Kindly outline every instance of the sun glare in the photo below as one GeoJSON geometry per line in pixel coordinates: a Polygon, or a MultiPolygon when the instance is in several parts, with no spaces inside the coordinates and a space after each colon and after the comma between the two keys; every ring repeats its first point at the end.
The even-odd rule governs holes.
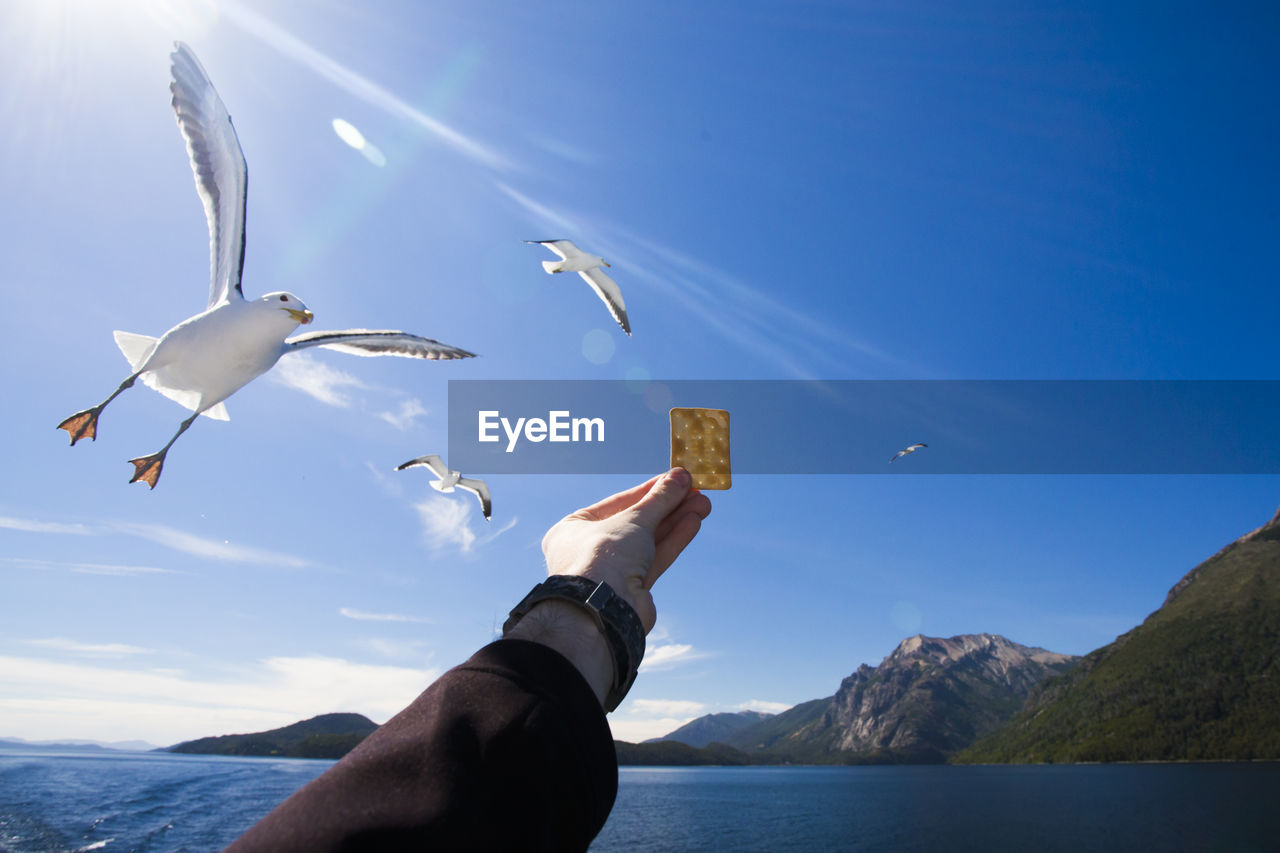
{"type": "Polygon", "coordinates": [[[69,40],[81,38],[118,45],[119,41],[137,36],[139,26],[159,28],[184,39],[196,39],[207,34],[218,23],[220,12],[217,0],[16,0],[11,7],[14,26],[22,29],[32,41],[69,40]]]}
{"type": "Polygon", "coordinates": [[[0,21],[10,32],[20,34],[20,56],[10,58],[22,70],[25,90],[39,90],[54,87],[55,92],[73,90],[85,77],[98,76],[127,57],[176,39],[199,40],[211,31],[221,17],[217,0],[7,0],[0,21]]]}

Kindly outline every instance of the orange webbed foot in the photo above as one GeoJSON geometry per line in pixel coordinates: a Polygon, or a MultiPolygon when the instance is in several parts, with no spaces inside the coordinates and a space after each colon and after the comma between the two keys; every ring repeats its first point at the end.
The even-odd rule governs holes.
{"type": "Polygon", "coordinates": [[[79,439],[86,438],[96,441],[96,426],[101,407],[96,407],[73,414],[60,423],[57,428],[66,430],[70,436],[70,443],[73,447],[79,439]]]}
{"type": "Polygon", "coordinates": [[[154,489],[161,474],[166,453],[163,452],[129,460],[135,467],[135,472],[129,483],[144,482],[154,489]]]}

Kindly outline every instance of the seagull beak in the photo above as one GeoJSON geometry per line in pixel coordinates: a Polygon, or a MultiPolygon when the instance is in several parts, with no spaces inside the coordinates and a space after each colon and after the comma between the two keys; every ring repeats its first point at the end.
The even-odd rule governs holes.
{"type": "Polygon", "coordinates": [[[602,261],[604,266],[608,267],[612,267],[610,263],[606,261],[602,261]]]}
{"type": "Polygon", "coordinates": [[[287,313],[300,324],[306,325],[312,322],[314,315],[308,310],[300,310],[288,308],[283,308],[287,313]]]}

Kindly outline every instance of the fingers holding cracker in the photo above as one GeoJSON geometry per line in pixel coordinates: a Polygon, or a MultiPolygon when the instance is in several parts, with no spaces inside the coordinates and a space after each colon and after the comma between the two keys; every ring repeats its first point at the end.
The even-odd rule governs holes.
{"type": "Polygon", "coordinates": [[[680,516],[664,538],[657,541],[654,560],[643,581],[643,588],[649,590],[699,532],[703,517],[693,511],[680,516]]]}

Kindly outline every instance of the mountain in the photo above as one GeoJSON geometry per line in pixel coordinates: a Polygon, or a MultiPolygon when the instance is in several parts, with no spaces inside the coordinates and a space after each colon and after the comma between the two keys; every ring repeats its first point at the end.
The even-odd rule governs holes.
{"type": "Polygon", "coordinates": [[[701,748],[673,740],[659,740],[635,744],[622,741],[614,742],[619,765],[650,766],[678,766],[715,765],[736,766],[760,763],[747,754],[721,743],[713,743],[701,748]]]}
{"type": "MultiPolygon", "coordinates": [[[[67,741],[48,741],[34,742],[19,738],[9,739],[0,738],[0,752],[28,752],[32,751],[49,752],[99,753],[113,753],[127,751],[101,745],[95,742],[71,740],[67,741]]],[[[137,752],[141,750],[128,750],[137,752]]]]}
{"type": "Polygon", "coordinates": [[[1280,759],[1280,514],[1229,545],[1185,575],[1169,592],[1162,606],[1139,625],[1114,642],[1087,655],[1077,669],[1042,686],[1007,726],[955,757],[962,762],[1038,762],[1280,759]]]}
{"type": "Polygon", "coordinates": [[[107,741],[76,739],[33,741],[17,737],[0,738],[0,747],[34,749],[79,750],[150,751],[158,749],[155,745],[140,740],[118,741],[107,741]]]}
{"type": "Polygon", "coordinates": [[[362,715],[350,713],[323,714],[282,728],[257,733],[216,736],[185,742],[169,747],[167,751],[178,753],[309,758],[340,758],[376,729],[378,725],[362,715]]]}
{"type": "MultiPolygon", "coordinates": [[[[742,750],[760,752],[766,751],[783,741],[795,731],[820,719],[830,706],[836,697],[832,696],[821,699],[810,700],[726,737],[725,744],[742,750]]],[[[782,754],[778,760],[798,760],[782,754]]]]}
{"type": "Polygon", "coordinates": [[[664,741],[675,741],[699,748],[705,747],[714,742],[725,742],[728,737],[745,728],[750,727],[775,715],[754,711],[742,711],[711,714],[697,718],[662,737],[648,740],[644,743],[652,743],[664,741]]]}
{"type": "Polygon", "coordinates": [[[844,762],[907,763],[936,763],[1000,726],[1021,707],[1034,686],[1046,678],[1069,669],[1077,658],[1021,645],[994,634],[973,634],[942,639],[917,635],[906,639],[876,668],[864,664],[843,682],[823,715],[773,743],[770,750],[793,751],[799,759],[822,755],[844,762]]]}
{"type": "MultiPolygon", "coordinates": [[[[905,639],[878,667],[862,666],[842,682],[835,696],[806,702],[728,734],[715,747],[728,746],[744,752],[756,763],[937,763],[1003,724],[1022,706],[1035,684],[1069,669],[1079,659],[1018,644],[994,634],[975,634],[942,639],[919,635],[905,639]]],[[[687,730],[700,731],[714,724],[716,714],[693,721],[665,738],[684,741],[678,734],[687,730]]]]}

